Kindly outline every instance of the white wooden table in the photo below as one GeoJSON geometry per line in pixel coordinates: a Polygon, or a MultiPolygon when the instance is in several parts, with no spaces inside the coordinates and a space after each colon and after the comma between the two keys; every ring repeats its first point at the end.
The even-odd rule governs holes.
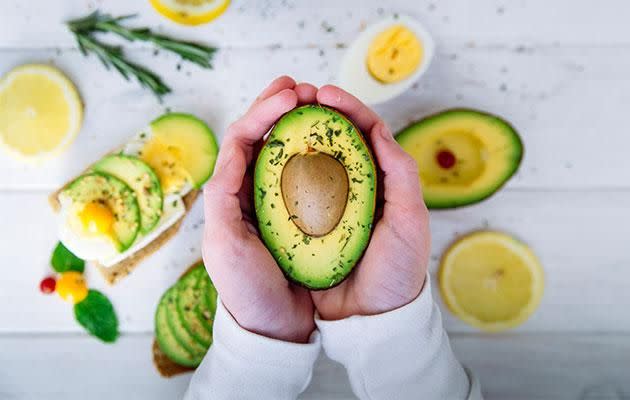
{"type": "MultiPolygon", "coordinates": [[[[228,125],[272,78],[283,73],[320,85],[335,80],[344,44],[349,44],[365,24],[396,11],[419,18],[435,36],[438,50],[431,69],[413,90],[376,109],[395,130],[435,110],[458,106],[479,108],[503,115],[521,131],[527,152],[519,174],[498,195],[479,205],[456,211],[432,212],[433,249],[432,272],[443,249],[459,234],[485,227],[511,232],[531,244],[545,266],[547,286],[539,311],[518,330],[500,335],[479,334],[444,311],[444,319],[457,355],[479,376],[487,399],[578,399],[586,392],[614,386],[630,397],[630,132],[627,119],[630,114],[630,3],[626,0],[611,0],[595,3],[584,0],[524,1],[340,0],[298,1],[235,1],[227,13],[216,22],[196,29],[177,26],[153,13],[145,0],[2,0],[0,7],[0,74],[22,63],[40,62],[57,64],[76,82],[86,105],[85,124],[79,137],[64,156],[41,167],[25,166],[0,154],[0,399],[172,399],[182,395],[190,376],[166,380],[159,377],[151,365],[153,314],[158,298],[188,264],[199,257],[203,216],[199,202],[176,238],[116,287],[107,287],[95,271],[88,270],[90,285],[105,291],[116,304],[123,334],[115,345],[105,345],[85,335],[73,319],[70,307],[56,298],[41,295],[37,288],[56,240],[54,218],[46,203],[47,194],[105,151],[120,144],[168,107],[198,114],[207,120],[220,137],[228,125]],[[178,72],[178,58],[135,45],[129,55],[162,74],[175,91],[160,105],[151,94],[103,69],[95,58],[83,59],[61,22],[98,8],[114,14],[139,13],[138,24],[146,24],[174,35],[221,46],[212,72],[184,64],[178,72]]],[[[353,399],[343,368],[322,357],[304,399],[353,399]]]]}

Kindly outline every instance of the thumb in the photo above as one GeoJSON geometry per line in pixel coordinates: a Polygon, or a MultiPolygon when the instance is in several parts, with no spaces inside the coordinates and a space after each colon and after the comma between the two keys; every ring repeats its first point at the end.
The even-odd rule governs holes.
{"type": "Polygon", "coordinates": [[[387,126],[381,121],[374,126],[371,133],[371,138],[373,149],[379,165],[383,173],[384,196],[386,205],[396,205],[406,211],[421,213],[425,208],[421,192],[418,168],[416,161],[401,148],[394,138],[387,126]]]}

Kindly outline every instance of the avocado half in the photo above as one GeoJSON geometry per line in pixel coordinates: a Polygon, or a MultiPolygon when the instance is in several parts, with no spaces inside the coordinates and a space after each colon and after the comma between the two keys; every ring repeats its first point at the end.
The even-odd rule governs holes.
{"type": "Polygon", "coordinates": [[[423,189],[425,204],[432,209],[443,209],[460,207],[477,203],[491,196],[507,182],[517,171],[523,156],[523,144],[516,130],[508,122],[497,116],[471,109],[452,109],[432,115],[412,124],[397,134],[396,141],[418,162],[420,179],[423,189]]]}
{"type": "Polygon", "coordinates": [[[276,123],[258,157],[254,175],[254,202],[261,237],[287,278],[312,290],[326,289],[339,284],[346,278],[362,255],[369,241],[374,215],[377,178],[376,167],[369,148],[358,128],[347,118],[333,109],[316,105],[307,105],[288,112],[276,123]]]}

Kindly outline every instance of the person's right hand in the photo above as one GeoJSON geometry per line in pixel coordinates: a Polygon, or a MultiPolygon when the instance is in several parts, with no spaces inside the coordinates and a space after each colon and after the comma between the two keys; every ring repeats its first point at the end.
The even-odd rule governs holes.
{"type": "Polygon", "coordinates": [[[317,90],[314,86],[302,83],[298,85],[290,77],[280,77],[273,82],[260,95],[245,115],[230,126],[222,144],[214,174],[204,189],[205,230],[202,252],[205,265],[218,291],[221,301],[240,326],[252,332],[280,340],[305,343],[314,329],[314,310],[309,292],[288,282],[270,253],[261,241],[254,225],[256,220],[251,199],[252,184],[251,167],[257,155],[255,149],[274,123],[285,113],[301,104],[314,103],[317,90]]]}

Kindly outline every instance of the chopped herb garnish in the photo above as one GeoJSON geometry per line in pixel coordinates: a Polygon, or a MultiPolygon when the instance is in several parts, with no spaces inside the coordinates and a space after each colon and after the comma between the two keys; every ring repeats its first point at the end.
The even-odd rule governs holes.
{"type": "Polygon", "coordinates": [[[267,143],[267,146],[272,147],[282,147],[284,146],[284,142],[280,140],[276,139],[273,140],[267,143]]]}

